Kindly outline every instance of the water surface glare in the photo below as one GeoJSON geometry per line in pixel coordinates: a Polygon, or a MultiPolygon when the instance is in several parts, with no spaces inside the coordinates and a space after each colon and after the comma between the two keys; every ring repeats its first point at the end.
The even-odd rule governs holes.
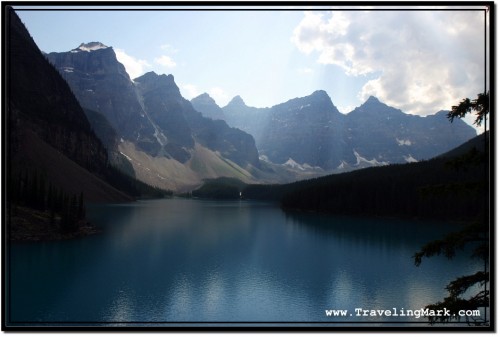
{"type": "Polygon", "coordinates": [[[16,243],[10,245],[8,312],[13,323],[26,324],[40,323],[59,324],[98,323],[240,322],[319,322],[344,324],[350,322],[427,322],[413,317],[358,317],[354,309],[419,309],[446,296],[445,286],[454,278],[480,270],[481,266],[463,254],[450,261],[441,257],[426,259],[420,267],[414,267],[412,256],[426,242],[440,238],[455,228],[451,225],[403,220],[344,217],[307,213],[285,213],[273,204],[248,201],[217,201],[174,199],[140,201],[132,204],[90,206],[87,211],[89,219],[103,228],[103,233],[75,240],[37,243],[16,243]],[[348,317],[326,317],[326,309],[349,309],[348,317]]]}

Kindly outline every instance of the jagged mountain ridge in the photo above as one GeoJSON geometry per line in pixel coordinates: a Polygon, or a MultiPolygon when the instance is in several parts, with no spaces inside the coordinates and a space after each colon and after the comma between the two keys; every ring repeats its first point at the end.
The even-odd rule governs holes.
{"type": "Polygon", "coordinates": [[[241,97],[237,96],[226,106],[222,108],[230,125],[245,128],[250,133],[255,132],[256,143],[260,154],[266,159],[278,164],[294,162],[301,167],[318,166],[326,170],[335,172],[364,167],[417,161],[432,158],[457,146],[476,135],[474,129],[461,120],[451,123],[447,120],[445,111],[423,117],[407,114],[383,103],[371,96],[364,104],[345,115],[340,114],[325,91],[317,91],[308,96],[293,99],[269,108],[260,109],[246,106],[241,97]]]}
{"type": "MultiPolygon", "coordinates": [[[[98,42],[90,42],[68,52],[46,54],[48,59],[57,67],[73,89],[82,106],[92,110],[101,112],[110,122],[120,137],[135,144],[138,148],[153,156],[164,156],[173,158],[184,164],[190,157],[189,150],[193,149],[196,141],[224,154],[230,152],[227,148],[216,146],[228,143],[236,149],[241,142],[251,149],[252,144],[244,143],[252,140],[245,133],[239,133],[243,140],[232,141],[227,139],[220,139],[220,129],[233,135],[238,132],[221,123],[216,124],[210,119],[202,117],[181,95],[172,75],[158,75],[153,72],[147,73],[131,81],[124,67],[116,58],[113,48],[98,42]]],[[[242,155],[237,163],[243,166],[247,164],[258,165],[256,150],[249,152],[246,162],[242,155]]]]}
{"type": "Polygon", "coordinates": [[[424,117],[406,114],[402,111],[389,106],[381,102],[376,98],[372,96],[364,103],[346,116],[346,140],[352,148],[356,150],[366,158],[371,158],[390,163],[411,162],[432,158],[453,148],[476,136],[474,129],[461,120],[451,123],[446,117],[446,111],[440,111],[435,114],[424,117]]]}
{"type": "Polygon", "coordinates": [[[225,121],[217,121],[204,117],[192,107],[191,103],[182,97],[172,75],[159,75],[153,72],[147,73],[131,81],[122,64],[116,58],[113,48],[97,42],[92,42],[78,47],[68,52],[45,54],[68,82],[83,107],[103,114],[109,121],[119,138],[117,152],[121,152],[132,164],[139,178],[153,185],[176,189],[180,186],[173,176],[182,171],[184,175],[181,180],[185,181],[190,180],[192,184],[200,183],[203,178],[214,177],[220,174],[234,174],[241,178],[252,179],[252,175],[249,171],[258,170],[260,166],[258,154],[253,137],[238,129],[229,127],[225,121]],[[163,166],[143,167],[140,161],[144,160],[151,163],[157,163],[156,158],[164,158],[163,166]],[[176,174],[169,174],[163,167],[171,167],[176,174]],[[200,162],[200,156],[206,159],[207,155],[212,158],[205,163],[200,162]],[[140,152],[144,152],[148,159],[144,159],[140,152]],[[143,158],[134,162],[132,158],[143,158]]]}
{"type": "Polygon", "coordinates": [[[194,147],[195,141],[192,134],[192,130],[185,117],[185,110],[190,108],[185,103],[180,95],[179,89],[175,84],[173,76],[161,75],[159,76],[153,72],[149,72],[134,80],[137,91],[141,99],[142,105],[150,120],[153,124],[155,129],[154,135],[162,149],[154,155],[162,155],[173,158],[183,163],[187,161],[190,157],[189,150],[194,147]]]}
{"type": "MultiPolygon", "coordinates": [[[[223,157],[229,159],[242,167],[249,164],[255,167],[259,167],[258,154],[253,138],[240,130],[228,126],[224,120],[214,120],[202,116],[202,114],[194,109],[190,102],[182,97],[172,75],[158,75],[153,72],[150,72],[134,80],[143,98],[144,105],[151,119],[163,130],[170,130],[172,124],[176,125],[175,132],[175,139],[180,139],[180,145],[187,148],[193,148],[195,141],[211,150],[220,152],[223,157]],[[172,116],[176,116],[176,119],[172,120],[172,116]],[[186,124],[180,123],[181,119],[186,124]]],[[[186,156],[185,160],[189,159],[188,152],[183,152],[186,156]]],[[[165,133],[167,138],[172,138],[169,133],[165,133]]],[[[177,150],[183,151],[178,146],[177,150]]]]}
{"type": "Polygon", "coordinates": [[[122,138],[126,140],[132,141],[147,153],[154,154],[160,150],[160,146],[154,136],[155,132],[154,126],[148,119],[139,99],[135,87],[123,65],[116,60],[116,56],[113,49],[100,43],[93,42],[88,44],[82,44],[78,47],[68,52],[60,53],[50,53],[46,55],[50,62],[59,70],[70,86],[81,105],[85,108],[102,113],[122,138]],[[91,48],[99,43],[100,48],[91,48]]]}
{"type": "MultiPolygon", "coordinates": [[[[143,151],[152,158],[159,157],[176,160],[190,169],[199,170],[200,163],[195,152],[200,149],[197,145],[214,152],[222,161],[227,160],[245,170],[249,167],[258,169],[265,162],[267,166],[279,164],[297,172],[335,172],[391,163],[410,162],[429,158],[446,151],[475,135],[474,130],[461,121],[451,124],[442,116],[420,117],[408,115],[399,110],[389,107],[372,97],[365,103],[347,115],[341,114],[334,105],[326,92],[319,90],[306,97],[296,98],[269,108],[249,108],[238,95],[226,107],[220,108],[208,94],[200,95],[189,102],[182,97],[172,75],[160,75],[150,72],[132,81],[117,60],[112,48],[96,42],[81,45],[69,52],[48,54],[49,58],[68,81],[84,106],[88,105],[104,114],[110,121],[120,137],[134,145],[134,151],[143,151]],[[127,113],[121,115],[122,107],[108,103],[114,101],[119,103],[127,101],[133,102],[126,105],[133,116],[130,130],[125,125],[127,113]],[[91,60],[89,55],[108,58],[94,62],[104,69],[90,67],[71,60],[78,57],[91,60]],[[100,88],[110,81],[122,81],[124,90],[116,90],[100,88]],[[98,102],[108,102],[104,107],[98,102]]],[[[250,169],[246,171],[258,179],[259,175],[250,169]]],[[[269,170],[279,176],[275,166],[269,170]]]]}

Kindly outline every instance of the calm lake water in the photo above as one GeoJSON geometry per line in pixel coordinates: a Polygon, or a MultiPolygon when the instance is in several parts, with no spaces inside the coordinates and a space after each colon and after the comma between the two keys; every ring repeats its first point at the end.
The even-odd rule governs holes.
{"type": "Polygon", "coordinates": [[[420,267],[415,267],[412,256],[427,241],[440,238],[455,228],[446,224],[401,220],[342,217],[305,213],[285,213],[273,204],[247,201],[227,201],[223,202],[175,199],[141,201],[129,204],[92,206],[87,209],[88,218],[103,229],[103,233],[71,241],[11,244],[7,274],[10,287],[6,309],[12,322],[20,324],[79,325],[120,324],[215,323],[248,322],[297,324],[302,323],[348,326],[370,322],[382,325],[392,322],[427,322],[413,317],[358,317],[354,309],[419,309],[446,296],[445,286],[456,277],[480,270],[480,266],[463,254],[450,261],[442,257],[426,258],[420,267]],[[324,311],[331,309],[349,310],[347,317],[328,317],[324,311]]]}

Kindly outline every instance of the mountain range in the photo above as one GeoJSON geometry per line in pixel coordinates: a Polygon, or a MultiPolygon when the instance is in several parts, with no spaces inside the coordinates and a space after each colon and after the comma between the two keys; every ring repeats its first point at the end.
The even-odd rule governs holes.
{"type": "Polygon", "coordinates": [[[98,42],[89,42],[67,52],[44,54],[68,83],[96,133],[107,146],[110,162],[148,184],[179,191],[187,191],[201,184],[204,179],[224,176],[237,178],[249,183],[280,183],[366,167],[425,160],[450,150],[475,136],[475,129],[460,120],[450,123],[444,111],[423,117],[411,115],[389,106],[372,97],[348,114],[339,113],[326,91],[318,90],[305,97],[295,98],[268,108],[248,107],[240,96],[235,97],[222,109],[208,94],[203,94],[189,101],[183,98],[173,76],[150,72],[131,80],[112,48],[98,42]],[[100,132],[108,120],[111,132],[100,132]]]}
{"type": "MultiPolygon", "coordinates": [[[[306,97],[296,98],[269,108],[261,108],[248,107],[241,97],[237,96],[221,109],[229,125],[240,128],[254,136],[261,159],[277,164],[292,165],[306,170],[312,167],[318,167],[327,171],[340,172],[365,167],[427,160],[451,149],[474,137],[476,133],[474,129],[461,120],[450,123],[446,116],[447,111],[442,111],[423,117],[408,114],[387,105],[372,96],[364,103],[349,113],[341,114],[325,91],[319,90],[306,97]]],[[[199,110],[204,113],[201,105],[199,110]]],[[[214,111],[214,107],[209,108],[214,111]]]]}
{"type": "Polygon", "coordinates": [[[193,108],[192,104],[182,97],[172,75],[159,75],[153,72],[147,73],[133,80],[129,78],[122,64],[118,62],[114,49],[98,42],[91,42],[67,52],[46,54],[47,58],[60,72],[71,87],[82,107],[102,115],[116,131],[116,135],[119,139],[112,151],[121,154],[131,163],[138,178],[151,184],[177,190],[199,185],[203,179],[226,175],[237,177],[246,181],[253,181],[252,171],[259,170],[260,163],[254,140],[252,136],[238,129],[229,127],[226,122],[205,117],[193,108]]]}

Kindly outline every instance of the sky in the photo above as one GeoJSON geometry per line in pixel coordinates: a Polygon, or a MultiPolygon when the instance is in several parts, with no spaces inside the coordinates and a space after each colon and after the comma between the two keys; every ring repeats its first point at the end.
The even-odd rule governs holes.
{"type": "Polygon", "coordinates": [[[372,95],[387,104],[408,113],[424,116],[449,109],[466,97],[474,98],[489,87],[485,57],[489,52],[485,43],[485,11],[483,7],[449,8],[383,10],[379,7],[350,8],[285,7],[274,10],[258,10],[254,8],[233,10],[160,10],[149,7],[141,11],[112,7],[107,10],[96,6],[89,10],[70,10],[58,11],[48,8],[16,6],[18,14],[41,50],[48,53],[69,51],[83,43],[98,41],[114,49],[118,59],[124,65],[132,79],[150,71],[160,74],[172,74],[184,97],[190,99],[205,92],[209,93],[222,108],[236,95],[240,95],[248,106],[269,107],[296,97],[306,96],[317,90],[325,90],[341,113],[348,113],[372,95]]]}

